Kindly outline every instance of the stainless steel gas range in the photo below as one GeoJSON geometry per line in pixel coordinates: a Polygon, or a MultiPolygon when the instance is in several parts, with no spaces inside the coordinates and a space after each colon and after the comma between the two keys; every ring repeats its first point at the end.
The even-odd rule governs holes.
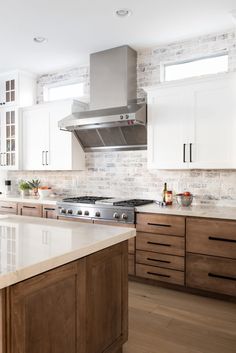
{"type": "Polygon", "coordinates": [[[153,202],[153,200],[129,199],[128,200],[111,198],[107,197],[85,196],[80,197],[65,198],[62,201],[57,203],[58,216],[71,218],[75,218],[93,220],[113,221],[117,223],[134,224],[135,222],[135,207],[145,205],[153,202]]]}

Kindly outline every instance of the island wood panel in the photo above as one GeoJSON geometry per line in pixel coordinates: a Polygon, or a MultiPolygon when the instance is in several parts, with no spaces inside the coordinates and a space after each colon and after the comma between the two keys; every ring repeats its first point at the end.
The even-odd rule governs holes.
{"type": "Polygon", "coordinates": [[[168,254],[163,254],[152,252],[137,250],[136,253],[136,263],[144,264],[152,266],[155,266],[184,271],[185,267],[185,258],[183,257],[170,255],[168,254]]]}
{"type": "Polygon", "coordinates": [[[57,210],[56,206],[48,205],[43,205],[43,218],[56,219],[58,219],[57,210]]]}
{"type": "Polygon", "coordinates": [[[86,353],[100,353],[104,352],[109,353],[118,352],[123,343],[127,340],[128,334],[128,275],[128,243],[127,241],[111,247],[87,257],[86,260],[87,271],[86,282],[87,302],[88,302],[86,313],[87,321],[87,339],[86,337],[87,345],[86,353]]]}
{"type": "MultiPolygon", "coordinates": [[[[128,267],[127,258],[128,240],[76,261],[70,263],[31,278],[7,288],[7,305],[9,309],[9,321],[5,321],[6,306],[0,306],[0,313],[3,318],[0,326],[2,334],[6,338],[3,328],[9,322],[9,328],[6,339],[7,347],[2,339],[2,353],[105,353],[121,353],[123,344],[128,338],[128,267]]],[[[4,298],[1,291],[0,299],[4,298]]]]}
{"type": "Polygon", "coordinates": [[[218,257],[202,255],[198,254],[191,254],[187,253],[186,262],[186,283],[187,287],[196,288],[229,295],[236,296],[236,260],[218,257]]]}
{"type": "Polygon", "coordinates": [[[0,203],[0,214],[7,214],[5,213],[13,214],[17,214],[17,203],[12,202],[8,202],[2,201],[0,203]]]}
{"type": "Polygon", "coordinates": [[[3,289],[1,290],[0,291],[0,353],[6,353],[6,309],[5,294],[5,290],[3,289]]]}
{"type": "Polygon", "coordinates": [[[179,216],[175,216],[155,214],[143,213],[138,213],[136,219],[137,226],[136,224],[137,231],[154,233],[166,235],[185,236],[185,217],[179,216]]]}
{"type": "Polygon", "coordinates": [[[136,237],[136,249],[147,251],[156,252],[164,254],[176,255],[181,256],[185,256],[185,238],[183,237],[179,237],[168,235],[146,233],[138,231],[136,237]]]}
{"type": "Polygon", "coordinates": [[[18,215],[26,216],[41,217],[42,217],[42,204],[24,203],[18,203],[18,215]]]}
{"type": "Polygon", "coordinates": [[[210,255],[231,258],[236,259],[236,222],[220,220],[202,219],[188,218],[186,224],[187,229],[186,234],[186,251],[189,252],[210,255]]]}

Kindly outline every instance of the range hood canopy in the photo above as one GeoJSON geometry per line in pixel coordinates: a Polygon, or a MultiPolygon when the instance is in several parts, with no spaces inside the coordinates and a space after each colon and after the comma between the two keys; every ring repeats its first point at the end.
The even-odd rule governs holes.
{"type": "Polygon", "coordinates": [[[137,86],[136,68],[137,64],[137,52],[127,46],[123,46],[92,54],[90,57],[90,98],[91,100],[89,110],[82,111],[73,113],[59,122],[60,129],[66,130],[74,132],[85,151],[89,151],[109,149],[117,150],[146,149],[147,140],[146,121],[146,104],[138,104],[136,96],[137,86]]]}

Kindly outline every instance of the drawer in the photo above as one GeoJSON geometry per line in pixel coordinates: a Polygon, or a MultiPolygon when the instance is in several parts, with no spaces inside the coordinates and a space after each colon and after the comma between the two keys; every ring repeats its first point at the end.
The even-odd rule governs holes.
{"type": "Polygon", "coordinates": [[[1,201],[0,204],[0,213],[4,213],[17,214],[17,203],[11,202],[7,202],[1,201]]]}
{"type": "Polygon", "coordinates": [[[131,275],[135,275],[135,256],[130,254],[128,256],[128,274],[131,275]]]}
{"type": "Polygon", "coordinates": [[[186,261],[186,283],[188,287],[197,288],[213,292],[230,295],[232,296],[236,296],[236,260],[210,256],[194,254],[187,254],[186,261]]]}
{"type": "Polygon", "coordinates": [[[211,219],[195,219],[191,218],[187,219],[186,244],[186,250],[190,252],[209,255],[226,257],[236,259],[236,222],[224,221],[211,219]]]}
{"type": "Polygon", "coordinates": [[[139,232],[137,232],[136,239],[136,249],[147,251],[156,252],[158,253],[174,255],[183,256],[185,255],[185,238],[183,237],[177,237],[168,235],[154,234],[139,232]]]}
{"type": "Polygon", "coordinates": [[[139,213],[138,215],[137,213],[136,224],[137,222],[136,228],[138,231],[154,233],[180,236],[184,236],[185,234],[185,219],[184,217],[164,215],[157,214],[139,213]]]}
{"type": "Polygon", "coordinates": [[[42,217],[42,205],[40,204],[22,203],[18,203],[18,215],[26,216],[41,217],[42,217]]]}
{"type": "Polygon", "coordinates": [[[57,210],[56,206],[48,205],[43,205],[43,218],[56,219],[58,219],[57,210]]]}
{"type": "Polygon", "coordinates": [[[155,266],[183,271],[184,271],[185,264],[185,260],[184,257],[170,255],[151,252],[137,250],[136,253],[136,263],[144,264],[152,266],[155,266]]]}
{"type": "Polygon", "coordinates": [[[184,285],[184,272],[180,271],[151,266],[140,264],[136,264],[136,276],[141,277],[147,278],[164,282],[172,283],[173,284],[184,285]]]}

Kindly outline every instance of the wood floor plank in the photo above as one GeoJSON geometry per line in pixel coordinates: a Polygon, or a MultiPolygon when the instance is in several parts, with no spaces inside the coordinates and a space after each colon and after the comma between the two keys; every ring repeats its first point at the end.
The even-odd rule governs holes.
{"type": "Polygon", "coordinates": [[[149,285],[134,282],[130,282],[129,289],[129,339],[124,348],[124,353],[236,353],[236,304],[218,300],[149,285]]]}

